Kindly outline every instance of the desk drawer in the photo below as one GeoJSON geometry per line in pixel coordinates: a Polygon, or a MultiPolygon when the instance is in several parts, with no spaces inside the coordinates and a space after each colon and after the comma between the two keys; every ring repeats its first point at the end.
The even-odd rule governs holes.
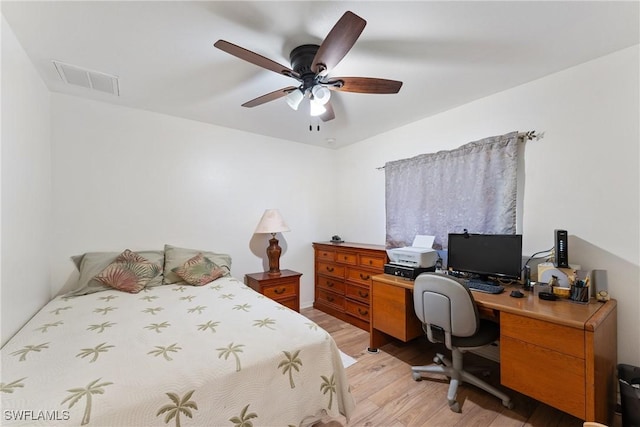
{"type": "Polygon", "coordinates": [[[322,289],[317,289],[317,295],[318,301],[315,301],[327,305],[332,306],[342,311],[346,310],[345,309],[345,300],[344,296],[322,289]]]}
{"type": "Polygon", "coordinates": [[[354,268],[347,268],[347,280],[348,280],[368,286],[370,286],[371,282],[371,277],[375,274],[368,271],[354,268]]]}
{"type": "Polygon", "coordinates": [[[370,289],[368,286],[364,286],[347,283],[346,288],[345,295],[349,298],[355,299],[360,301],[368,305],[369,305],[370,301],[370,289]]]}
{"type": "Polygon", "coordinates": [[[343,295],[345,294],[345,285],[342,281],[327,277],[321,276],[319,275],[317,278],[317,288],[328,290],[343,295]]]}
{"type": "MultiPolygon", "coordinates": [[[[505,312],[500,313],[500,324],[501,336],[507,336],[552,350],[572,356],[583,359],[585,358],[585,338],[583,330],[514,314],[505,312]]],[[[526,359],[531,361],[537,360],[536,364],[540,363],[543,364],[547,361],[534,359],[527,357],[526,359]]]]}
{"type": "Polygon", "coordinates": [[[500,371],[501,383],[508,387],[582,419],[586,417],[585,411],[586,397],[585,385],[586,377],[585,360],[561,353],[514,338],[502,336],[500,342],[500,371]]]}
{"type": "Polygon", "coordinates": [[[362,304],[348,299],[345,301],[346,307],[346,312],[367,322],[369,322],[370,318],[370,311],[368,305],[362,304]]]}
{"type": "Polygon", "coordinates": [[[327,263],[319,262],[317,263],[318,268],[317,273],[327,275],[334,277],[340,278],[344,278],[345,272],[345,267],[327,263]]]}

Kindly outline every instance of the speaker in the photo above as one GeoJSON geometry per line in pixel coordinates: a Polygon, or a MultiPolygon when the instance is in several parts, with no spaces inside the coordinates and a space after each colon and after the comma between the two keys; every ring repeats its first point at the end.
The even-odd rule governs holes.
{"type": "Polygon", "coordinates": [[[555,235],[555,267],[560,268],[569,268],[568,251],[568,232],[565,230],[560,230],[556,229],[554,233],[555,235]]]}

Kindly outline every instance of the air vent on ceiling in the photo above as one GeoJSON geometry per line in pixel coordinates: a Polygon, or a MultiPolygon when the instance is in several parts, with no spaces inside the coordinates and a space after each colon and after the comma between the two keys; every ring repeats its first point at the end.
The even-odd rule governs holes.
{"type": "Polygon", "coordinates": [[[53,63],[62,80],[66,83],[104,92],[119,96],[119,90],[118,77],[104,73],[90,70],[53,60],[53,63]]]}

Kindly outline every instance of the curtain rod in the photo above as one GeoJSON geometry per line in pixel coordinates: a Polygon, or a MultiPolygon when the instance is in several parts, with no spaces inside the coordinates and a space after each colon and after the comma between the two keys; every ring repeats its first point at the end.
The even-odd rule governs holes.
{"type": "MultiPolygon", "coordinates": [[[[535,139],[536,141],[542,139],[544,136],[544,132],[538,133],[537,134],[535,130],[530,130],[532,131],[520,132],[517,135],[517,136],[526,140],[533,140],[535,139]]],[[[385,166],[375,168],[378,170],[384,170],[385,166]]]]}

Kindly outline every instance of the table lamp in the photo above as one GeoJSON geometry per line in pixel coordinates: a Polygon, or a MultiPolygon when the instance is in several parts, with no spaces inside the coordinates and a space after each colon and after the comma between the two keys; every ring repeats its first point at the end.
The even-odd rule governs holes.
{"type": "Polygon", "coordinates": [[[269,246],[266,250],[269,262],[269,269],[268,274],[271,276],[280,276],[279,261],[281,250],[278,239],[275,238],[276,233],[290,231],[289,227],[285,223],[280,213],[277,209],[267,209],[260,220],[254,233],[259,234],[271,234],[272,238],[269,241],[269,246]]]}

